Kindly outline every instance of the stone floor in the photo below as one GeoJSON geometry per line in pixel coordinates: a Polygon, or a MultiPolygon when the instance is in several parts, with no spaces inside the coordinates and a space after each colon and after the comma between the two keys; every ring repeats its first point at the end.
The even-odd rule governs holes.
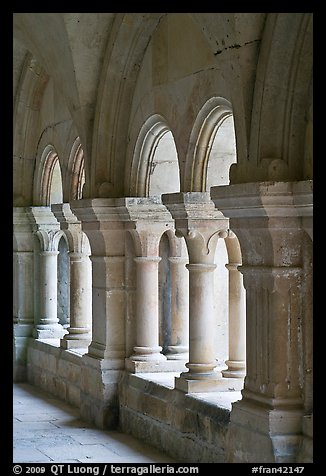
{"type": "Polygon", "coordinates": [[[64,463],[177,463],[173,459],[131,436],[117,431],[103,431],[81,420],[77,409],[45,392],[26,383],[14,384],[13,395],[13,414],[14,418],[13,429],[13,463],[44,463],[49,462],[64,463]]]}

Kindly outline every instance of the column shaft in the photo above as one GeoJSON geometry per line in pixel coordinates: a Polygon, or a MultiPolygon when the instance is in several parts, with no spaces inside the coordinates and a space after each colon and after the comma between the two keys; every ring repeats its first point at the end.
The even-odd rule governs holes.
{"type": "Polygon", "coordinates": [[[225,265],[229,271],[229,359],[225,362],[229,369],[222,371],[223,377],[236,378],[242,378],[245,376],[246,358],[246,335],[245,328],[246,324],[245,309],[245,291],[243,285],[243,279],[241,274],[237,268],[238,264],[233,263],[225,265]]]}
{"type": "Polygon", "coordinates": [[[137,323],[136,340],[137,344],[134,348],[135,354],[131,356],[131,360],[150,361],[161,361],[166,359],[161,353],[162,347],[158,345],[159,339],[158,299],[158,264],[161,258],[159,257],[135,257],[137,273],[136,317],[137,323]]]}
{"type": "Polygon", "coordinates": [[[57,317],[57,259],[58,251],[42,251],[40,254],[40,300],[39,304],[40,314],[39,321],[36,325],[34,332],[34,335],[38,338],[61,338],[65,332],[64,328],[59,324],[59,320],[57,317]]]}
{"type": "Polygon", "coordinates": [[[212,332],[214,325],[215,317],[213,311],[213,305],[214,289],[212,273],[217,266],[213,264],[188,264],[189,276],[189,333],[190,337],[189,354],[189,361],[186,365],[189,369],[189,373],[186,377],[197,378],[204,376],[207,378],[216,378],[219,373],[213,372],[216,365],[216,361],[214,347],[214,332],[212,332]]]}
{"type": "Polygon", "coordinates": [[[167,359],[172,360],[188,360],[189,356],[189,286],[188,273],[184,265],[189,261],[185,258],[181,257],[169,257],[171,273],[171,337],[170,341],[171,343],[168,347],[167,359]]]}
{"type": "Polygon", "coordinates": [[[61,343],[61,347],[68,348],[75,347],[88,346],[91,338],[90,326],[92,311],[92,301],[91,296],[92,292],[91,285],[91,276],[90,261],[88,255],[80,253],[69,253],[70,261],[70,327],[67,328],[68,332],[61,343]]]}
{"type": "Polygon", "coordinates": [[[40,293],[41,300],[40,301],[40,322],[38,326],[40,328],[48,328],[45,326],[58,323],[59,321],[57,317],[57,259],[58,251],[45,251],[40,253],[40,293]]]}

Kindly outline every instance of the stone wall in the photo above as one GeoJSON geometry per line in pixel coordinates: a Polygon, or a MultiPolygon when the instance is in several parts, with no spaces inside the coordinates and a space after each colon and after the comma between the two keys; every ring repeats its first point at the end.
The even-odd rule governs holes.
{"type": "Polygon", "coordinates": [[[119,418],[121,430],[147,442],[152,445],[166,452],[179,462],[186,462],[221,463],[225,462],[225,443],[230,415],[230,410],[205,401],[193,395],[185,394],[180,391],[167,387],[132,374],[124,373],[119,385],[120,411],[119,418]]]}
{"type": "Polygon", "coordinates": [[[80,395],[81,367],[82,355],[76,352],[64,350],[57,346],[36,340],[30,339],[28,350],[27,365],[28,381],[35,386],[40,387],[46,391],[75,406],[80,407],[80,395]]]}
{"type": "MultiPolygon", "coordinates": [[[[202,395],[190,395],[153,381],[146,378],[122,371],[119,386],[119,429],[145,441],[151,445],[166,452],[180,462],[205,462],[220,463],[225,462],[225,444],[230,415],[230,409],[202,399],[202,395]]],[[[32,384],[81,409],[81,417],[89,421],[94,420],[93,416],[86,415],[84,407],[90,403],[83,391],[83,380],[86,368],[84,368],[82,354],[37,340],[31,339],[28,349],[28,381],[32,384]]],[[[96,399],[93,395],[93,407],[96,399]]]]}

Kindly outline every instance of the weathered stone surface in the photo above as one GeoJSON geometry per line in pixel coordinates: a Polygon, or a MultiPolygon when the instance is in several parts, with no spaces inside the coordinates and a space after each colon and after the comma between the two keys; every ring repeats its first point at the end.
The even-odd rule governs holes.
{"type": "Polygon", "coordinates": [[[157,446],[166,447],[186,461],[289,462],[312,461],[313,365],[312,271],[313,81],[312,13],[171,13],[14,13],[13,223],[14,279],[14,378],[27,378],[61,397],[80,405],[83,416],[101,426],[118,424],[120,396],[121,422],[141,437],[144,427],[157,446]],[[244,382],[241,399],[230,408],[229,389],[236,395],[244,382]],[[121,386],[118,382],[125,372],[134,372],[121,386]],[[171,373],[166,386],[163,373],[171,373]]]}

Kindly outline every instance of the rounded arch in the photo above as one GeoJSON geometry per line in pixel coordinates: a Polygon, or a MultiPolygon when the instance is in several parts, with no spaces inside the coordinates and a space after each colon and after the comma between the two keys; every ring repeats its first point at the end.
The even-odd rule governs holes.
{"type": "Polygon", "coordinates": [[[49,76],[32,55],[30,52],[26,52],[25,58],[22,67],[17,85],[13,111],[13,161],[14,167],[13,184],[14,204],[17,206],[30,205],[33,199],[33,167],[30,166],[31,159],[35,157],[35,152],[39,139],[38,130],[40,115],[40,110],[44,93],[49,81],[49,76]]]}
{"type": "MultiPolygon", "coordinates": [[[[186,160],[185,177],[185,186],[188,191],[209,191],[210,185],[207,180],[208,165],[214,142],[218,131],[222,126],[225,121],[232,120],[230,131],[233,135],[235,142],[233,120],[232,105],[227,99],[220,97],[212,97],[206,101],[204,105],[200,110],[195,121],[191,134],[186,160]]],[[[223,167],[229,168],[230,164],[226,163],[223,167]]],[[[221,185],[221,183],[216,183],[216,185],[221,185]]],[[[225,175],[225,170],[222,174],[225,175]]]]}
{"type": "Polygon", "coordinates": [[[33,200],[35,204],[43,206],[49,206],[53,203],[62,203],[63,199],[63,193],[61,169],[58,155],[53,145],[49,143],[44,149],[40,159],[38,169],[34,177],[34,183],[33,200]]]}
{"type": "Polygon", "coordinates": [[[140,131],[135,145],[130,172],[126,180],[126,189],[131,196],[138,196],[147,197],[152,194],[157,194],[175,192],[175,188],[180,189],[180,180],[177,154],[174,139],[166,120],[160,114],[154,114],[146,120],[140,131]],[[158,179],[157,185],[151,188],[151,180],[154,176],[154,172],[156,167],[161,169],[161,173],[158,179]],[[160,148],[160,158],[158,154],[160,148]],[[162,146],[164,140],[164,145],[162,146]],[[163,164],[164,170],[162,168],[163,164]]]}

